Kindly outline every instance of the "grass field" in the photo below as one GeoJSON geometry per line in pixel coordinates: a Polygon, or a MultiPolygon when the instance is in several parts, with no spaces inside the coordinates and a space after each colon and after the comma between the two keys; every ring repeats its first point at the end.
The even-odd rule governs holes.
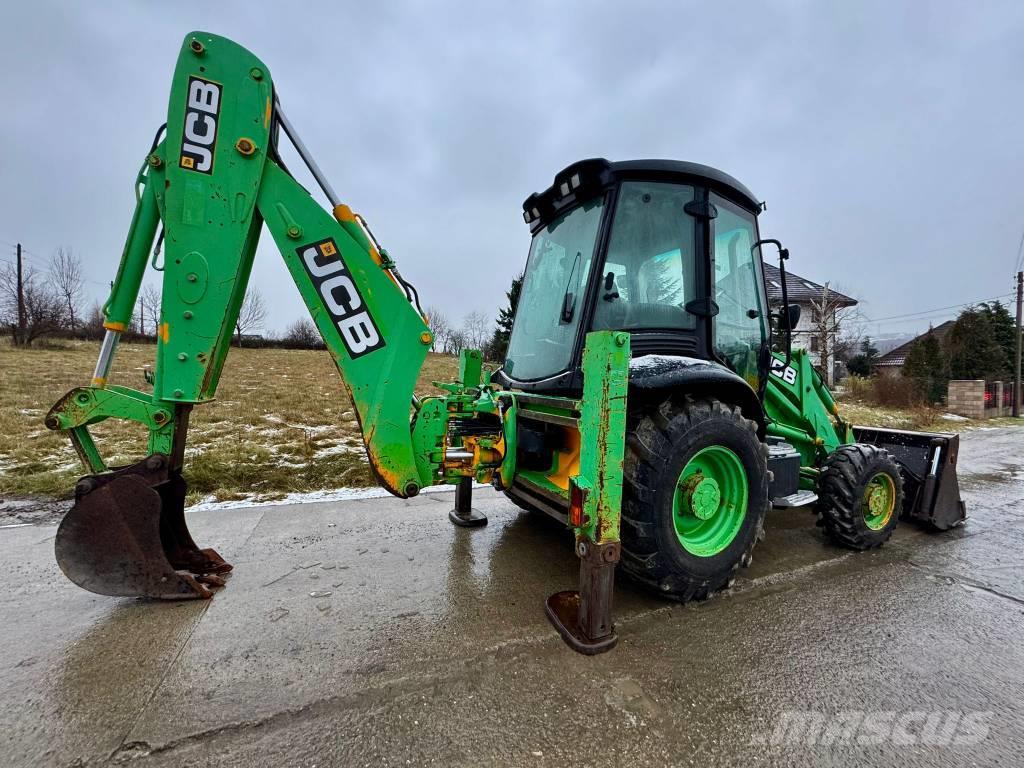
{"type": "MultiPolygon", "coordinates": [[[[331,359],[325,351],[253,349],[232,349],[218,389],[217,401],[193,409],[189,434],[186,476],[190,485],[190,502],[211,496],[219,500],[246,498],[274,499],[289,493],[375,484],[368,469],[351,402],[331,359]]],[[[83,470],[66,436],[46,429],[42,420],[53,403],[70,388],[89,383],[98,349],[97,343],[62,341],[43,349],[14,349],[6,339],[0,342],[0,497],[42,496],[67,497],[83,470]]],[[[111,420],[91,428],[109,465],[131,463],[145,455],[145,432],[139,425],[111,420]]],[[[143,366],[153,363],[154,345],[124,345],[119,347],[111,382],[150,392],[143,378],[143,366]]],[[[431,354],[421,374],[416,394],[436,393],[430,382],[451,380],[458,370],[455,358],[431,354]]]]}
{"type": "MultiPolygon", "coordinates": [[[[193,409],[188,445],[186,475],[190,485],[190,503],[206,497],[221,501],[245,498],[272,500],[289,493],[373,486],[351,404],[329,355],[323,351],[233,349],[227,362],[215,402],[193,409]]],[[[96,343],[61,341],[50,348],[17,350],[0,340],[0,498],[36,497],[67,498],[83,470],[66,436],[46,430],[42,420],[50,406],[69,389],[89,382],[98,348],[96,343]]],[[[843,417],[855,424],[922,430],[953,431],[1021,422],[1005,419],[972,422],[945,417],[941,408],[900,409],[874,406],[849,398],[839,400],[843,417]]],[[[109,465],[132,463],[144,455],[145,433],[138,425],[110,420],[92,429],[109,465]]],[[[147,391],[142,368],[153,361],[154,345],[124,345],[119,349],[111,382],[147,391]]],[[[435,393],[431,381],[452,381],[458,362],[449,356],[430,355],[422,372],[416,394],[435,393]]]]}

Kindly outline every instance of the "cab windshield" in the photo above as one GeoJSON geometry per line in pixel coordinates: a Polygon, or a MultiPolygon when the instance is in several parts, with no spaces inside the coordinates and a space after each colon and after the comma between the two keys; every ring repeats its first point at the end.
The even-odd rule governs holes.
{"type": "Polygon", "coordinates": [[[569,368],[584,302],[584,295],[594,253],[604,202],[602,197],[569,211],[535,234],[531,247],[504,368],[507,374],[519,380],[535,380],[555,375],[569,368]]]}

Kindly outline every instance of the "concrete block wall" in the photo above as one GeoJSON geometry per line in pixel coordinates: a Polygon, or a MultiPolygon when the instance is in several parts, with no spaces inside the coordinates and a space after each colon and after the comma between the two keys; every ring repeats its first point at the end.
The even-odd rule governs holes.
{"type": "Polygon", "coordinates": [[[952,413],[973,419],[982,419],[986,417],[984,405],[985,380],[954,380],[949,382],[947,402],[948,409],[952,413]]]}

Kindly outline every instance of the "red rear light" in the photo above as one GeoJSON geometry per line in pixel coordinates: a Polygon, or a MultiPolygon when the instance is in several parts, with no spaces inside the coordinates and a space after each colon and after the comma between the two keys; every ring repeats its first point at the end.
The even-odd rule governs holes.
{"type": "Polygon", "coordinates": [[[583,490],[574,483],[570,482],[570,500],[568,518],[569,524],[574,527],[580,527],[583,525],[584,515],[583,511],[585,495],[583,490]]]}

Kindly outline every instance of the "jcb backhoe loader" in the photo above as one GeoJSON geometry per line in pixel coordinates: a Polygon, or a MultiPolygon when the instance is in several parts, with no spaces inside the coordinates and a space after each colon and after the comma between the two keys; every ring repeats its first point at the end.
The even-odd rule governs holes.
{"type": "Polygon", "coordinates": [[[495,374],[483,373],[479,352],[462,353],[459,381],[443,385],[444,395],[417,400],[413,386],[433,340],[415,292],[361,218],[340,201],[284,114],[268,68],[248,51],[224,38],[196,31],[184,41],[173,80],[167,117],[136,178],[137,204],[116,278],[104,309],[106,333],[91,384],[68,392],[46,416],[48,428],[67,431],[88,473],[75,487],[75,503],[55,537],[57,562],[72,581],[99,594],[204,599],[231,567],[213,550],[196,546],[185,523],[185,443],[190,410],[214,397],[263,226],[270,231],[354,402],[370,466],[382,486],[398,497],[414,497],[425,485],[458,484],[456,524],[486,523],[465,504],[472,480],[492,484],[521,506],[559,517],[573,530],[580,564],[580,589],[550,596],[546,613],[568,644],[584,653],[598,653],[615,644],[610,605],[615,567],[671,599],[701,599],[729,584],[739,566],[749,563],[768,509],[814,503],[820,523],[837,542],[859,550],[879,546],[889,537],[901,514],[944,530],[965,519],[956,479],[957,436],[850,428],[805,353],[789,345],[798,310],[786,304],[772,317],[765,290],[760,249],[775,245],[783,272],[788,254],[777,241],[759,239],[757,199],[741,184],[720,171],[686,162],[584,160],[556,174],[554,183],[522,206],[533,238],[507,358],[495,374]],[[160,227],[164,253],[162,305],[151,394],[107,383],[119,335],[126,330],[160,227]],[[109,418],[135,420],[149,431],[148,454],[130,467],[107,467],[88,427],[109,418]],[[325,211],[286,169],[277,152],[282,133],[289,138],[333,207],[325,211]]]}

